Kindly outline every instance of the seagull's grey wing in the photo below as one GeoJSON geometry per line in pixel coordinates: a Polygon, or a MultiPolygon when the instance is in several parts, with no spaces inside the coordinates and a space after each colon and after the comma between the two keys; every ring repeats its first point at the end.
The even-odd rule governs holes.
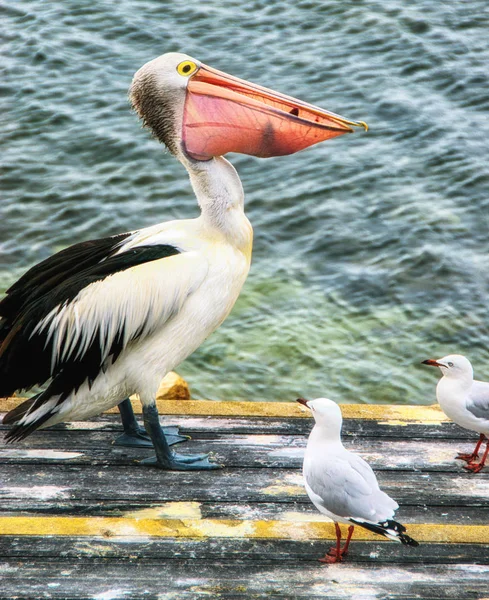
{"type": "Polygon", "coordinates": [[[469,394],[466,406],[467,410],[473,414],[477,418],[489,420],[489,383],[475,380],[469,394]]]}
{"type": "Polygon", "coordinates": [[[307,466],[304,473],[307,484],[320,500],[320,505],[330,512],[338,516],[346,518],[360,518],[376,522],[391,517],[397,507],[396,503],[378,488],[375,476],[368,465],[361,458],[354,455],[346,455],[341,457],[331,456],[326,459],[317,460],[307,466]],[[359,472],[358,466],[361,462],[364,470],[366,465],[369,476],[370,482],[359,472]],[[371,484],[375,481],[375,485],[371,484]]]}

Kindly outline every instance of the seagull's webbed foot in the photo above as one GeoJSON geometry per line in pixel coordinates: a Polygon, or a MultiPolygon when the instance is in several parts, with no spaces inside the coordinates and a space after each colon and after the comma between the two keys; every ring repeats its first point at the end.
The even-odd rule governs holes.
{"type": "Polygon", "coordinates": [[[468,463],[472,462],[479,457],[479,453],[459,453],[455,458],[459,460],[462,460],[468,463]]]}
{"type": "Polygon", "coordinates": [[[475,457],[472,461],[468,461],[468,464],[463,466],[465,469],[470,471],[476,473],[480,472],[484,466],[489,454],[489,438],[486,437],[485,434],[481,434],[478,442],[475,448],[473,453],[475,457]],[[474,461],[478,454],[479,449],[484,440],[486,440],[486,447],[484,452],[482,458],[479,463],[475,463],[474,461]]]}
{"type": "MultiPolygon", "coordinates": [[[[140,427],[136,420],[129,398],[120,403],[118,407],[121,415],[121,418],[124,429],[124,433],[119,436],[113,441],[113,445],[127,447],[152,448],[153,444],[150,437],[146,432],[144,428],[140,427]]],[[[174,426],[161,428],[169,446],[186,441],[191,437],[180,435],[178,427],[174,426]]]]}
{"type": "Polygon", "coordinates": [[[209,454],[202,454],[186,455],[178,454],[171,450],[160,424],[156,404],[150,405],[143,405],[143,412],[145,428],[150,437],[155,450],[156,456],[141,461],[142,464],[148,465],[167,470],[189,471],[202,470],[213,470],[222,468],[222,465],[209,461],[209,454]]]}
{"type": "Polygon", "coordinates": [[[477,463],[471,462],[464,466],[463,468],[474,473],[477,473],[481,471],[484,466],[484,463],[477,463]]]}
{"type": "Polygon", "coordinates": [[[344,561],[343,560],[343,557],[347,555],[350,542],[354,529],[353,525],[349,526],[348,533],[345,544],[343,548],[341,548],[341,530],[337,522],[335,522],[336,541],[336,545],[330,548],[330,550],[326,553],[324,557],[318,559],[320,563],[327,564],[332,564],[344,561]]]}
{"type": "Polygon", "coordinates": [[[318,561],[324,564],[332,564],[340,562],[342,562],[343,558],[343,554],[341,552],[338,556],[335,546],[326,553],[324,557],[318,559],[318,561]]]}
{"type": "Polygon", "coordinates": [[[468,462],[466,463],[471,463],[475,461],[479,456],[479,450],[485,438],[485,434],[480,434],[479,439],[472,453],[460,453],[454,458],[468,462]]]}

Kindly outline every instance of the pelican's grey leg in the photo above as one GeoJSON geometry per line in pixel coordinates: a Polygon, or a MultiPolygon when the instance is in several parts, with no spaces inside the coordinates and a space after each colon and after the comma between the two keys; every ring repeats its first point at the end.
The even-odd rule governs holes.
{"type": "Polygon", "coordinates": [[[208,461],[208,454],[185,455],[178,454],[171,449],[167,441],[160,424],[156,403],[149,406],[143,405],[143,415],[145,428],[151,439],[157,456],[140,461],[145,465],[149,465],[164,469],[184,471],[191,470],[209,470],[221,468],[221,465],[208,461]]]}
{"type": "MultiPolygon", "coordinates": [[[[118,446],[135,447],[153,447],[151,439],[144,429],[138,423],[135,417],[130,400],[127,398],[118,405],[124,430],[124,433],[119,436],[114,440],[113,444],[118,446]]],[[[162,429],[169,446],[186,441],[191,438],[188,436],[183,436],[179,434],[178,427],[174,426],[170,426],[162,429]]]]}

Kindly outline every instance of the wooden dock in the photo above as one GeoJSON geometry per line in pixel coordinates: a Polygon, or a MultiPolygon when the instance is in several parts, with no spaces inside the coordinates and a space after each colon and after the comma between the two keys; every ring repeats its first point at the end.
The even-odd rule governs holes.
{"type": "MultiPolygon", "coordinates": [[[[489,599],[489,467],[478,474],[467,473],[454,457],[459,450],[471,451],[477,437],[449,422],[437,407],[343,405],[345,445],[367,459],[377,473],[382,488],[399,502],[398,518],[421,544],[418,548],[405,547],[356,528],[347,563],[325,566],[316,561],[332,544],[335,528],[312,507],[302,486],[301,457],[312,422],[307,411],[294,403],[164,401],[158,404],[164,423],[177,425],[193,439],[178,448],[183,452],[211,451],[226,467],[221,471],[185,473],[161,471],[136,464],[152,452],[110,445],[121,428],[117,414],[107,414],[92,421],[67,424],[36,433],[22,443],[0,447],[0,598],[125,600],[140,599],[156,600],[288,598],[369,599],[420,598],[489,599]]],[[[5,412],[19,400],[0,400],[0,411],[5,412]]]]}

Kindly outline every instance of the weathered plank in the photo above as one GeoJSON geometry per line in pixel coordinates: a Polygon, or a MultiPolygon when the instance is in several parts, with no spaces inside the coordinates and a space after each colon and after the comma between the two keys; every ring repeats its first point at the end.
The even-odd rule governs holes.
{"type": "MultiPolygon", "coordinates": [[[[222,417],[188,416],[160,416],[162,424],[179,426],[182,432],[191,436],[212,437],[216,432],[241,435],[248,434],[308,435],[313,426],[313,419],[297,418],[284,419],[251,417],[222,417]]],[[[373,437],[411,439],[435,438],[446,439],[464,439],[476,442],[477,435],[450,422],[418,422],[389,420],[383,421],[352,419],[344,419],[343,436],[373,437]]],[[[77,432],[92,431],[111,431],[115,435],[121,431],[120,417],[112,414],[106,414],[90,421],[61,424],[35,433],[28,438],[30,440],[49,431],[71,431],[75,436],[77,432]]],[[[0,425],[0,431],[7,430],[8,426],[0,425]]]]}
{"type": "Polygon", "coordinates": [[[6,563],[2,570],[2,588],[0,598],[52,598],[95,599],[99,600],[120,599],[178,600],[182,598],[277,598],[286,599],[297,598],[338,600],[372,598],[411,598],[468,600],[486,597],[489,567],[482,565],[426,565],[380,566],[344,564],[327,566],[285,565],[277,571],[276,565],[250,563],[246,560],[220,561],[209,564],[205,561],[146,561],[142,563],[131,559],[116,563],[105,560],[94,562],[65,561],[59,559],[41,563],[6,563]]]}
{"type": "MultiPolygon", "coordinates": [[[[191,516],[165,518],[161,517],[157,518],[145,516],[107,517],[61,516],[0,516],[0,535],[49,536],[63,537],[68,536],[86,538],[116,538],[121,539],[156,538],[203,539],[212,538],[294,540],[335,540],[335,527],[331,521],[319,520],[297,520],[289,517],[281,520],[221,519],[203,519],[199,513],[191,516]]],[[[458,525],[448,524],[440,525],[428,524],[410,524],[408,533],[421,543],[446,543],[489,544],[489,525],[458,525]]],[[[355,535],[355,539],[376,541],[378,535],[358,526],[355,535]]],[[[342,535],[346,537],[347,527],[342,525],[342,535]]]]}
{"type": "Polygon", "coordinates": [[[473,449],[474,435],[448,422],[436,407],[393,407],[345,406],[344,444],[366,458],[376,470],[382,488],[400,502],[399,520],[407,524],[410,535],[423,541],[418,548],[406,548],[357,528],[347,564],[323,567],[315,560],[332,545],[333,525],[324,522],[310,503],[303,488],[300,466],[306,438],[314,422],[296,403],[210,403],[205,401],[174,403],[158,403],[162,412],[188,413],[161,416],[164,423],[178,425],[194,439],[178,448],[180,452],[211,451],[228,466],[220,472],[169,473],[137,464],[139,460],[152,452],[111,446],[111,441],[121,429],[118,416],[112,413],[88,422],[66,424],[35,433],[23,443],[0,448],[0,573],[0,598],[87,598],[101,600],[117,598],[290,598],[482,598],[486,596],[489,555],[489,469],[475,475],[466,473],[454,456],[458,451],[473,449]]]}
{"type": "MultiPolygon", "coordinates": [[[[278,503],[270,502],[184,502],[169,503],[140,500],[117,499],[100,501],[74,498],[70,500],[17,498],[3,501],[0,516],[21,514],[26,515],[32,514],[41,515],[105,516],[109,517],[130,516],[136,518],[143,515],[159,517],[190,506],[190,515],[197,509],[203,518],[214,519],[244,519],[265,520],[294,519],[298,520],[317,520],[321,517],[315,507],[305,499],[301,502],[278,503]],[[181,508],[174,505],[186,505],[181,508]]],[[[489,524],[489,503],[485,505],[464,506],[462,511],[461,506],[412,505],[403,505],[397,514],[399,518],[404,524],[427,522],[435,524],[484,525],[489,524]]],[[[41,494],[46,492],[45,487],[41,494]]]]}
{"type": "MultiPolygon", "coordinates": [[[[129,465],[135,460],[140,460],[151,454],[151,449],[134,449],[122,448],[112,445],[113,436],[109,432],[88,430],[81,435],[74,436],[72,431],[48,431],[40,433],[21,443],[0,448],[0,460],[4,463],[31,464],[58,463],[129,465]]],[[[233,435],[215,434],[213,440],[198,438],[179,447],[183,453],[186,447],[196,452],[211,452],[219,462],[227,467],[300,468],[302,463],[307,436],[263,434],[233,435]]],[[[458,441],[432,440],[371,439],[345,436],[344,442],[347,448],[356,452],[371,464],[374,469],[393,470],[412,470],[461,472],[463,463],[454,459],[459,450],[472,450],[473,446],[458,441]]]]}
{"type": "MultiPolygon", "coordinates": [[[[41,504],[45,502],[74,498],[92,501],[108,501],[116,499],[129,501],[142,500],[153,502],[184,501],[285,502],[309,502],[303,486],[301,473],[296,469],[226,469],[210,472],[168,472],[140,465],[132,467],[113,465],[71,465],[67,464],[47,465],[26,465],[4,464],[1,471],[3,485],[0,491],[0,508],[17,500],[41,504]]],[[[487,504],[489,495],[489,478],[485,472],[482,477],[467,473],[454,474],[442,473],[420,473],[408,471],[378,471],[378,477],[381,487],[402,505],[478,506],[487,504]]]]}
{"type": "MultiPolygon", "coordinates": [[[[275,565],[277,569],[282,565],[293,565],[300,561],[306,566],[319,566],[316,561],[333,545],[331,540],[295,540],[269,539],[217,538],[196,539],[135,537],[116,538],[102,537],[97,538],[40,536],[14,536],[6,535],[0,537],[0,560],[43,562],[58,557],[64,560],[75,559],[79,562],[92,562],[104,558],[107,562],[118,560],[145,561],[186,560],[190,559],[206,561],[239,560],[250,565],[254,562],[264,565],[275,565]]],[[[489,565],[489,545],[471,544],[424,543],[416,548],[407,547],[397,543],[379,539],[367,541],[358,540],[354,536],[349,554],[349,561],[361,563],[389,564],[426,565],[469,563],[489,565]]]]}

